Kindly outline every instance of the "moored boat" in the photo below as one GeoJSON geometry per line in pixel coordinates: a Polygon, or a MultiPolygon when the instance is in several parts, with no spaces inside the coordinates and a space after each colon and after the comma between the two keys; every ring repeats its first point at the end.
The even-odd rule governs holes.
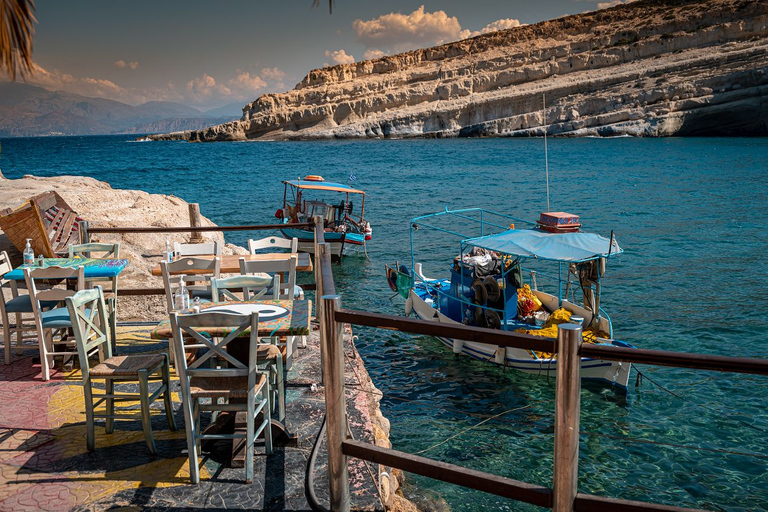
{"type": "Polygon", "coordinates": [[[284,181],[285,188],[282,208],[278,209],[275,216],[286,225],[280,230],[286,238],[298,238],[300,252],[314,253],[314,230],[292,228],[291,224],[310,222],[315,216],[319,216],[324,220],[325,240],[330,244],[332,258],[339,259],[351,247],[364,247],[367,241],[372,239],[372,230],[370,225],[365,219],[365,192],[340,183],[327,182],[320,176],[310,175],[300,179],[284,181]],[[338,203],[330,201],[331,194],[342,194],[344,198],[338,203]],[[354,197],[360,197],[359,214],[354,205],[354,197]],[[309,191],[319,195],[308,198],[304,195],[309,191]]]}
{"type": "MultiPolygon", "coordinates": [[[[386,266],[388,285],[406,299],[406,314],[415,313],[420,319],[449,324],[456,323],[556,338],[558,323],[582,322],[584,342],[632,348],[630,344],[614,339],[611,319],[600,306],[601,284],[608,259],[623,252],[612,234],[610,238],[580,231],[578,217],[560,212],[543,214],[539,222],[534,223],[481,209],[466,209],[441,212],[416,218],[411,221],[412,266],[386,266]],[[424,273],[422,264],[416,261],[417,246],[413,233],[420,228],[432,228],[442,235],[448,234],[460,237],[460,252],[450,266],[448,278],[429,278],[424,273]],[[479,229],[480,236],[468,236],[459,232],[456,221],[473,222],[479,229]],[[539,289],[539,283],[548,280],[553,285],[550,290],[539,289]],[[555,265],[555,273],[545,273],[541,268],[555,265]],[[451,222],[445,229],[439,225],[443,221],[451,222]]],[[[524,372],[555,377],[557,372],[557,355],[474,342],[441,338],[440,340],[457,354],[462,354],[524,372]]],[[[581,358],[581,378],[603,381],[623,388],[627,386],[631,365],[626,363],[581,358]]]]}

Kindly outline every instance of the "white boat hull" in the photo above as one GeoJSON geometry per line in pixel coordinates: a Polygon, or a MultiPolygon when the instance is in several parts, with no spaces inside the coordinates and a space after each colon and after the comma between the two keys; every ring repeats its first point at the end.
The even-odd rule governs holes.
{"type": "MultiPolygon", "coordinates": [[[[557,359],[537,359],[531,351],[520,349],[467,341],[438,337],[442,343],[449,347],[457,354],[461,353],[477,359],[520,371],[555,378],[557,373],[557,359]]],[[[627,363],[607,361],[585,358],[581,358],[581,378],[605,381],[625,389],[628,383],[631,364],[627,363]]],[[[407,309],[411,309],[420,319],[448,324],[461,325],[439,312],[411,289],[407,303],[407,309]]]]}

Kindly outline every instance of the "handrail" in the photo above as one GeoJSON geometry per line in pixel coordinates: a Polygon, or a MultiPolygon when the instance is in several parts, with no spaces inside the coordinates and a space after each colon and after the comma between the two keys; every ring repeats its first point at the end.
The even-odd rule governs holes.
{"type": "Polygon", "coordinates": [[[286,227],[295,228],[313,228],[313,223],[298,223],[289,225],[283,224],[249,225],[237,226],[193,226],[161,227],[88,227],[89,233],[159,233],[190,232],[245,231],[266,230],[278,230],[286,227]]]}

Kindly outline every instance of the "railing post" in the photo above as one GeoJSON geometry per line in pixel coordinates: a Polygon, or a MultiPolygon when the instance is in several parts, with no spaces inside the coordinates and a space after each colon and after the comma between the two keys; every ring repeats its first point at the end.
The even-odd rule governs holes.
{"type": "MultiPolygon", "coordinates": [[[[315,255],[315,262],[317,266],[317,273],[319,280],[317,285],[316,296],[323,296],[325,293],[325,283],[323,275],[323,266],[321,263],[322,259],[325,254],[330,254],[330,247],[328,243],[315,243],[316,252],[315,255]]],[[[324,386],[325,380],[325,357],[326,352],[322,342],[320,348],[320,357],[321,367],[320,384],[324,386]]],[[[318,315],[321,333],[323,331],[325,318],[324,313],[324,300],[318,301],[318,315]]],[[[332,293],[336,293],[334,288],[332,293]]]]}
{"type": "Polygon", "coordinates": [[[553,512],[572,512],[578,486],[579,434],[580,410],[580,360],[579,351],[582,341],[582,327],[571,323],[558,325],[557,352],[557,369],[554,444],[553,501],[553,512]]]}
{"type": "Polygon", "coordinates": [[[330,510],[336,512],[348,512],[350,508],[349,483],[347,457],[342,452],[342,442],[347,438],[347,423],[344,378],[343,345],[343,325],[335,320],[335,313],[340,307],[340,295],[324,295],[321,300],[323,304],[323,324],[324,328],[321,332],[321,345],[325,353],[323,364],[326,377],[325,388],[328,463],[330,502],[330,510]]]}
{"type": "Polygon", "coordinates": [[[82,220],[84,221],[78,221],[79,229],[79,243],[82,244],[90,243],[89,226],[88,221],[82,220]]]}

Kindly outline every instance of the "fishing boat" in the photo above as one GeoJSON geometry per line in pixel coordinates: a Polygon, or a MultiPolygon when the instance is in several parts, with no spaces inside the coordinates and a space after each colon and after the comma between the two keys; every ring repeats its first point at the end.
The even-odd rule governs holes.
{"type": "Polygon", "coordinates": [[[288,238],[297,238],[300,252],[314,253],[314,231],[310,229],[291,228],[291,224],[311,222],[316,215],[323,219],[325,232],[324,237],[330,245],[332,258],[340,259],[343,253],[351,247],[365,248],[366,242],[372,238],[372,230],[370,224],[364,219],[365,209],[365,192],[340,183],[326,182],[322,176],[311,175],[294,180],[284,181],[284,195],[282,208],[278,209],[275,216],[283,222],[282,234],[288,238]],[[353,201],[357,196],[360,200],[359,211],[353,201]],[[342,199],[337,202],[340,194],[342,199]],[[335,196],[335,200],[329,199],[335,196]]]}
{"type": "MultiPolygon", "coordinates": [[[[611,319],[600,306],[601,287],[607,260],[623,252],[612,234],[609,238],[581,231],[578,217],[564,212],[543,213],[538,222],[529,222],[503,214],[475,208],[445,211],[415,218],[411,222],[411,269],[404,265],[386,266],[388,285],[405,299],[406,315],[413,313],[421,319],[448,324],[456,323],[556,338],[558,323],[582,322],[584,342],[631,348],[630,344],[614,339],[611,319]],[[450,265],[448,278],[432,278],[425,276],[422,263],[417,261],[415,232],[430,228],[444,241],[447,234],[459,239],[459,254],[450,265]],[[457,231],[459,222],[472,225],[474,236],[457,231]],[[546,291],[538,286],[545,282],[551,285],[546,291]]],[[[558,360],[554,354],[445,338],[439,339],[454,352],[528,373],[556,377],[558,360]]],[[[581,358],[581,378],[603,381],[622,388],[627,386],[631,364],[597,359],[581,358]]],[[[429,254],[434,254],[435,243],[423,243],[429,254]]]]}

